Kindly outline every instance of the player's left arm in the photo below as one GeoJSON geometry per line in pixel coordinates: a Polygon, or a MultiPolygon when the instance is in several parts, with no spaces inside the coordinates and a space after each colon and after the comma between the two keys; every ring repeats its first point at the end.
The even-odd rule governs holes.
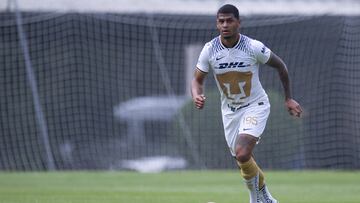
{"type": "Polygon", "coordinates": [[[290,85],[290,81],[287,67],[286,65],[280,57],[275,54],[276,53],[270,52],[270,57],[266,64],[274,68],[278,71],[280,79],[282,83],[284,89],[285,95],[285,105],[287,108],[290,114],[297,117],[300,117],[302,113],[302,109],[298,102],[293,99],[291,94],[290,85]]]}

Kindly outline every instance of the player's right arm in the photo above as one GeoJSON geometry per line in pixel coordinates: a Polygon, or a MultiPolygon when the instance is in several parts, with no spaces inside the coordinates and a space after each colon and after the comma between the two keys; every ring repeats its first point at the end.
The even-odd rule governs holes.
{"type": "Polygon", "coordinates": [[[194,77],[191,84],[191,92],[193,101],[196,107],[196,108],[201,109],[204,107],[206,98],[204,95],[204,84],[207,73],[200,70],[201,69],[196,68],[194,75],[194,77]]]}
{"type": "Polygon", "coordinates": [[[196,108],[201,109],[204,107],[205,103],[204,89],[204,85],[205,79],[209,70],[209,51],[211,48],[211,43],[206,43],[201,52],[200,53],[196,67],[193,80],[192,79],[191,88],[191,93],[193,101],[196,107],[196,108]]]}

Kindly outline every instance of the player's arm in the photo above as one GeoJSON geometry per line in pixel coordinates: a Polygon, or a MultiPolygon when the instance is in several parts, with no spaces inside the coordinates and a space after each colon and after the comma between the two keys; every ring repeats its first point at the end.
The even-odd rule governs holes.
{"type": "Polygon", "coordinates": [[[196,108],[201,109],[203,108],[205,103],[204,88],[204,84],[207,73],[202,71],[197,68],[196,69],[194,75],[194,77],[191,84],[191,92],[193,101],[196,107],[196,108]]]}
{"type": "Polygon", "coordinates": [[[276,69],[277,70],[284,89],[285,97],[285,104],[290,114],[299,117],[301,116],[302,110],[301,106],[293,99],[292,98],[290,87],[290,81],[288,71],[286,65],[281,58],[276,55],[275,53],[271,52],[270,57],[266,64],[276,69]]]}

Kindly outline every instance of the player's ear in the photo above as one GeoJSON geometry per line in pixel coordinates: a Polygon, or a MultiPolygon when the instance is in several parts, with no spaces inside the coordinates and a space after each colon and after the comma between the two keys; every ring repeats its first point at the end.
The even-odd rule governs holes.
{"type": "Polygon", "coordinates": [[[234,16],[235,19],[239,26],[241,25],[241,18],[239,17],[234,16]]]}

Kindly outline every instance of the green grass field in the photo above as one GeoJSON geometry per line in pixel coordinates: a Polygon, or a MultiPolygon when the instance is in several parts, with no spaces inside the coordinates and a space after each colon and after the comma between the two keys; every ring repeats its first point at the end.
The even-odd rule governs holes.
{"type": "MultiPolygon", "coordinates": [[[[0,203],[205,203],[209,202],[224,203],[248,203],[248,195],[238,172],[234,171],[193,171],[171,172],[156,174],[143,174],[132,172],[61,172],[39,173],[14,173],[4,172],[0,174],[0,203]]],[[[360,203],[360,171],[344,171],[279,171],[275,172],[266,172],[267,182],[274,196],[278,198],[281,203],[360,203]]]]}

